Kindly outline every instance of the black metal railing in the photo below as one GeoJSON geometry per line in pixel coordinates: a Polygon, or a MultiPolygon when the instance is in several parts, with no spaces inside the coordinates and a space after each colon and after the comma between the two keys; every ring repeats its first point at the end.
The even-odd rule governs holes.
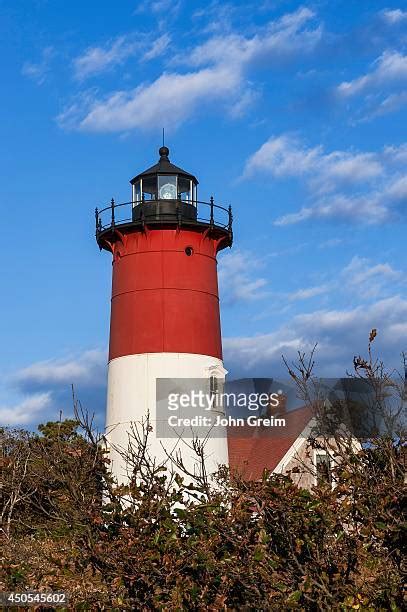
{"type": "Polygon", "coordinates": [[[196,201],[192,204],[181,200],[144,200],[140,202],[129,202],[116,204],[113,198],[108,206],[101,209],[95,208],[96,237],[107,230],[111,230],[119,226],[135,224],[156,223],[176,223],[180,225],[187,223],[204,224],[227,231],[231,234],[233,218],[231,206],[226,208],[216,204],[211,196],[210,202],[196,201]]]}

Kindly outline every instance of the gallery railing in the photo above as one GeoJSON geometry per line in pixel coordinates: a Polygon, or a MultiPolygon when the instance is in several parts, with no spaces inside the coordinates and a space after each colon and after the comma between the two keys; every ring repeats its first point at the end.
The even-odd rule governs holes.
{"type": "Polygon", "coordinates": [[[109,205],[101,209],[95,208],[96,238],[105,232],[120,226],[139,225],[159,223],[191,224],[201,224],[227,231],[231,237],[233,217],[231,206],[226,208],[214,203],[213,197],[210,202],[196,201],[192,203],[181,200],[145,200],[138,202],[115,203],[113,198],[109,205]]]}

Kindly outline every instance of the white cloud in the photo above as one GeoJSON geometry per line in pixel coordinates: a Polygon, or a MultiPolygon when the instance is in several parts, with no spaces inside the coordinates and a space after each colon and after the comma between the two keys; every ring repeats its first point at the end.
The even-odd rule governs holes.
{"type": "Polygon", "coordinates": [[[393,293],[398,281],[405,276],[399,271],[394,269],[390,264],[386,263],[372,264],[369,259],[354,256],[350,262],[342,272],[342,277],[348,288],[353,294],[365,299],[379,296],[383,297],[387,289],[393,293]]]}
{"type": "Polygon", "coordinates": [[[257,171],[265,171],[277,177],[288,176],[296,176],[310,172],[321,156],[321,148],[317,147],[312,149],[307,149],[301,146],[298,140],[288,135],[283,135],[275,138],[271,138],[266,142],[250,157],[246,163],[244,171],[244,176],[249,177],[257,171]]]}
{"type": "Polygon", "coordinates": [[[285,177],[307,175],[312,177],[312,183],[320,189],[324,191],[332,190],[342,183],[353,183],[362,182],[378,176],[382,174],[383,168],[378,156],[372,153],[352,153],[344,151],[335,151],[329,154],[324,154],[321,146],[310,148],[305,147],[298,139],[290,135],[283,135],[278,137],[272,137],[257,150],[247,161],[245,165],[243,176],[248,177],[259,171],[265,171],[277,177],[285,177]]]}
{"type": "Polygon", "coordinates": [[[124,131],[136,128],[145,129],[159,125],[168,125],[175,127],[190,116],[198,107],[202,108],[207,94],[211,91],[211,101],[226,99],[235,92],[239,84],[239,79],[237,75],[221,67],[184,74],[165,73],[150,85],[142,85],[132,91],[117,91],[101,101],[88,101],[88,107],[84,113],[84,108],[76,102],[56,118],[62,127],[77,127],[83,130],[97,132],[107,132],[124,131]]]}
{"type": "Polygon", "coordinates": [[[104,377],[103,373],[106,366],[106,355],[104,351],[98,350],[91,350],[85,352],[77,357],[65,359],[54,359],[35,363],[18,371],[13,377],[13,382],[21,387],[42,386],[51,386],[65,384],[69,385],[83,383],[93,385],[104,385],[104,377]]]}
{"type": "Polygon", "coordinates": [[[302,208],[297,212],[293,213],[289,213],[280,217],[275,221],[275,225],[280,226],[284,226],[294,224],[312,219],[316,219],[327,220],[335,218],[344,221],[351,221],[368,225],[372,225],[388,221],[391,217],[390,203],[380,197],[384,194],[364,196],[348,196],[341,194],[336,194],[319,200],[311,206],[302,208]]]}
{"type": "Polygon", "coordinates": [[[386,146],[383,151],[385,158],[388,159],[390,163],[399,164],[402,166],[407,164],[407,142],[398,146],[386,146]]]}
{"type": "Polygon", "coordinates": [[[372,179],[380,176],[383,172],[383,168],[376,154],[372,153],[352,153],[341,151],[336,151],[332,153],[321,157],[318,170],[320,174],[319,178],[317,182],[323,183],[326,188],[332,182],[332,187],[336,187],[339,182],[357,183],[372,179]]]}
{"type": "Polygon", "coordinates": [[[198,46],[187,57],[177,58],[182,62],[195,67],[214,64],[226,63],[231,66],[236,65],[242,66],[263,61],[278,61],[282,58],[312,51],[320,41],[322,37],[322,30],[320,26],[309,29],[304,29],[305,25],[316,16],[314,12],[307,8],[303,7],[294,12],[283,16],[260,29],[259,33],[250,38],[239,34],[230,34],[226,36],[213,37],[203,44],[198,46]]]}
{"type": "Polygon", "coordinates": [[[142,57],[142,61],[149,61],[158,57],[164,53],[168,47],[171,41],[171,37],[166,33],[165,33],[154,41],[148,51],[146,51],[142,57]]]}
{"type": "Polygon", "coordinates": [[[346,98],[392,83],[398,84],[407,80],[407,56],[395,51],[386,51],[372,64],[372,70],[368,73],[351,81],[343,81],[337,88],[337,92],[339,96],[346,98]]]}
{"type": "Polygon", "coordinates": [[[131,56],[135,54],[140,48],[140,43],[126,36],[121,36],[111,41],[103,47],[90,47],[80,56],[73,61],[74,75],[78,80],[82,80],[103,72],[123,63],[131,56]]]}
{"type": "Polygon", "coordinates": [[[122,65],[131,57],[138,56],[140,61],[149,61],[158,57],[163,54],[170,44],[171,39],[168,33],[165,33],[150,42],[145,35],[140,34],[136,37],[135,35],[123,35],[109,41],[103,46],[88,47],[83,54],[73,60],[74,77],[80,81],[113,69],[118,66],[122,65]]]}
{"type": "Polygon", "coordinates": [[[135,14],[140,13],[153,13],[164,18],[170,14],[174,14],[178,12],[182,4],[181,0],[177,1],[175,0],[145,0],[144,2],[140,2],[138,6],[135,11],[135,14]]]}
{"type": "Polygon", "coordinates": [[[3,426],[9,426],[22,425],[31,422],[37,418],[38,414],[49,408],[51,404],[51,393],[37,393],[25,398],[17,404],[9,406],[0,405],[0,424],[3,426]]]}
{"type": "Polygon", "coordinates": [[[266,367],[269,371],[269,375],[272,376],[276,373],[270,368],[281,369],[281,354],[294,353],[299,350],[309,350],[313,347],[307,343],[306,340],[300,337],[295,337],[292,333],[286,334],[283,330],[277,332],[248,337],[236,337],[224,338],[223,343],[224,355],[225,363],[228,364],[228,369],[232,368],[233,376],[249,373],[252,375],[256,372],[256,367],[266,367]]]}
{"type": "Polygon", "coordinates": [[[224,35],[232,29],[232,25],[233,17],[239,15],[239,8],[236,4],[232,4],[221,2],[218,0],[213,0],[202,8],[198,8],[192,15],[192,19],[195,21],[200,21],[199,26],[199,32],[202,34],[212,34],[216,32],[220,32],[224,35]]]}
{"type": "MultiPolygon", "coordinates": [[[[176,126],[204,107],[225,102],[232,115],[239,115],[256,96],[246,81],[248,71],[253,64],[277,62],[284,58],[306,54],[315,48],[322,36],[321,27],[306,28],[307,23],[314,18],[314,13],[305,7],[292,13],[288,14],[260,29],[259,33],[250,38],[235,34],[222,37],[214,37],[205,43],[189,50],[184,50],[182,63],[196,69],[187,73],[166,72],[150,83],[144,83],[131,90],[121,90],[111,93],[103,98],[86,96],[85,101],[77,100],[62,111],[57,119],[61,127],[92,131],[124,131],[136,128],[147,129],[160,124],[176,126]]],[[[88,50],[83,57],[76,60],[77,73],[81,78],[121,62],[124,56],[129,53],[127,40],[119,39],[107,49],[98,48],[88,50]]],[[[166,39],[161,36],[161,41],[147,52],[153,55],[165,46],[166,39]]]]}
{"type": "Polygon", "coordinates": [[[50,68],[50,63],[55,54],[55,51],[53,47],[50,46],[43,49],[41,61],[37,63],[29,62],[24,63],[21,71],[22,75],[27,77],[35,81],[38,85],[42,85],[45,81],[49,72],[50,68]]]}
{"type": "Polygon", "coordinates": [[[399,270],[394,269],[390,264],[381,262],[377,263],[366,258],[355,255],[347,265],[328,283],[301,288],[285,295],[291,302],[309,299],[314,297],[323,295],[330,292],[351,294],[354,300],[357,298],[361,302],[379,297],[383,298],[387,295],[392,295],[404,285],[405,287],[405,275],[399,270]]]}
{"type": "Polygon", "coordinates": [[[288,295],[289,301],[296,301],[308,299],[327,293],[330,289],[329,285],[321,285],[317,286],[309,287],[300,289],[288,295]]]}
{"type": "Polygon", "coordinates": [[[248,301],[266,298],[268,294],[266,287],[268,283],[265,278],[255,278],[256,272],[262,267],[262,263],[251,253],[234,250],[234,251],[226,253],[220,258],[218,275],[221,298],[225,304],[230,304],[242,301],[248,301]]]}
{"type": "Polygon", "coordinates": [[[358,256],[354,256],[349,264],[345,267],[344,272],[346,274],[351,285],[359,285],[368,280],[370,281],[373,277],[378,275],[382,277],[390,278],[394,279],[400,277],[401,273],[393,269],[391,265],[387,264],[378,264],[371,266],[370,261],[366,258],[362,258],[358,256]]]}
{"type": "Polygon", "coordinates": [[[407,12],[400,9],[386,9],[381,12],[381,14],[384,20],[391,25],[398,24],[402,22],[407,21],[407,12]]]}
{"type": "MultiPolygon", "coordinates": [[[[400,51],[392,50],[386,50],[372,63],[366,73],[350,81],[344,81],[337,86],[334,91],[338,101],[346,102],[349,108],[353,104],[354,112],[351,116],[351,122],[356,123],[365,122],[390,113],[396,112],[407,104],[407,95],[405,89],[407,81],[407,56],[400,51]]],[[[400,15],[395,10],[395,14],[400,15]]]]}
{"type": "Polygon", "coordinates": [[[384,98],[380,103],[374,110],[367,114],[364,120],[370,120],[376,117],[382,116],[397,111],[403,107],[407,105],[407,92],[403,91],[398,93],[393,93],[384,98]]]}
{"type": "Polygon", "coordinates": [[[406,349],[405,321],[407,316],[407,301],[399,296],[396,296],[377,301],[370,305],[359,306],[345,310],[319,310],[309,314],[299,314],[272,333],[251,337],[224,338],[225,362],[234,375],[254,375],[259,371],[262,375],[275,376],[285,372],[281,358],[282,353],[289,358],[295,358],[297,350],[310,351],[314,344],[318,343],[316,358],[316,373],[325,376],[344,376],[346,369],[351,370],[352,359],[355,354],[366,352],[368,335],[372,328],[378,328],[378,337],[375,343],[380,356],[391,366],[398,365],[400,351],[406,349]]]}
{"type": "Polygon", "coordinates": [[[403,176],[393,181],[387,188],[386,194],[390,199],[398,201],[407,201],[407,176],[403,176]]]}
{"type": "Polygon", "coordinates": [[[324,241],[319,244],[319,248],[321,249],[332,248],[337,246],[343,243],[343,239],[339,238],[333,238],[324,241]]]}
{"type": "Polygon", "coordinates": [[[75,391],[85,409],[89,410],[90,414],[95,413],[99,425],[103,426],[105,400],[106,394],[106,367],[107,357],[105,351],[96,349],[86,351],[78,355],[62,359],[52,359],[34,363],[21,369],[3,380],[3,386],[0,390],[3,396],[12,395],[22,398],[12,401],[0,402],[0,423],[7,425],[22,425],[57,418],[62,411],[66,415],[72,414],[72,393],[71,386],[74,385],[75,391]]]}
{"type": "Polygon", "coordinates": [[[237,100],[232,102],[229,108],[227,109],[229,114],[232,118],[237,118],[242,117],[246,113],[247,109],[253,105],[255,101],[259,98],[259,93],[253,89],[250,89],[250,85],[248,85],[247,88],[237,100]]]}
{"type": "Polygon", "coordinates": [[[381,152],[362,152],[334,151],[326,154],[321,146],[307,148],[297,137],[287,134],[277,137],[272,137],[261,146],[246,162],[242,177],[246,179],[257,173],[267,173],[278,178],[296,177],[305,180],[313,201],[296,212],[284,215],[276,220],[276,225],[287,225],[304,221],[313,218],[328,219],[333,217],[371,224],[382,222],[392,218],[394,207],[407,199],[407,178],[400,174],[400,167],[406,156],[406,144],[396,147],[386,147],[381,152]]]}

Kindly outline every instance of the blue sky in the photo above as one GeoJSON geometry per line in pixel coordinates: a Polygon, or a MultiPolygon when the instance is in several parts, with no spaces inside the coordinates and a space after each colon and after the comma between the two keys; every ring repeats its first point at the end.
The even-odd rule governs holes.
{"type": "Polygon", "coordinates": [[[318,344],[317,372],[336,377],[351,367],[353,354],[364,352],[370,328],[378,328],[377,351],[391,366],[398,366],[401,351],[407,349],[406,232],[407,178],[406,108],[407,104],[407,6],[401,2],[349,1],[294,2],[286,0],[250,2],[190,2],[173,0],[80,2],[14,0],[0,3],[2,91],[1,104],[3,257],[2,261],[0,418],[3,423],[29,426],[70,411],[70,384],[74,383],[81,401],[103,421],[111,264],[107,253],[100,254],[93,238],[93,210],[114,196],[117,201],[130,199],[129,179],[155,162],[164,126],[172,161],[199,177],[199,197],[234,206],[236,244],[219,258],[225,364],[233,376],[280,375],[282,354],[289,356],[318,344]]]}

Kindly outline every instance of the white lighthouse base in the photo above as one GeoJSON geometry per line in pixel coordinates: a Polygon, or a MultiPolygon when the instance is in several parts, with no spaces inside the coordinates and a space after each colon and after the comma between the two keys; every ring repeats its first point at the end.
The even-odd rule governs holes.
{"type": "MultiPolygon", "coordinates": [[[[133,468],[124,461],[122,453],[128,449],[130,431],[136,427],[141,431],[141,424],[149,414],[149,422],[152,428],[148,437],[148,453],[157,465],[164,465],[171,471],[180,472],[171,458],[180,453],[186,468],[192,473],[200,473],[199,459],[191,447],[191,438],[184,440],[177,438],[164,438],[157,435],[158,426],[156,404],[156,378],[186,379],[205,379],[209,385],[209,379],[213,376],[219,379],[225,379],[226,372],[220,359],[204,355],[180,353],[149,353],[121,357],[111,360],[108,367],[108,389],[106,423],[106,437],[112,471],[119,483],[125,483],[131,475],[133,468]]],[[[217,471],[220,465],[228,465],[228,450],[226,429],[221,433],[217,427],[216,436],[208,435],[204,448],[206,472],[212,474],[217,471]]]]}

